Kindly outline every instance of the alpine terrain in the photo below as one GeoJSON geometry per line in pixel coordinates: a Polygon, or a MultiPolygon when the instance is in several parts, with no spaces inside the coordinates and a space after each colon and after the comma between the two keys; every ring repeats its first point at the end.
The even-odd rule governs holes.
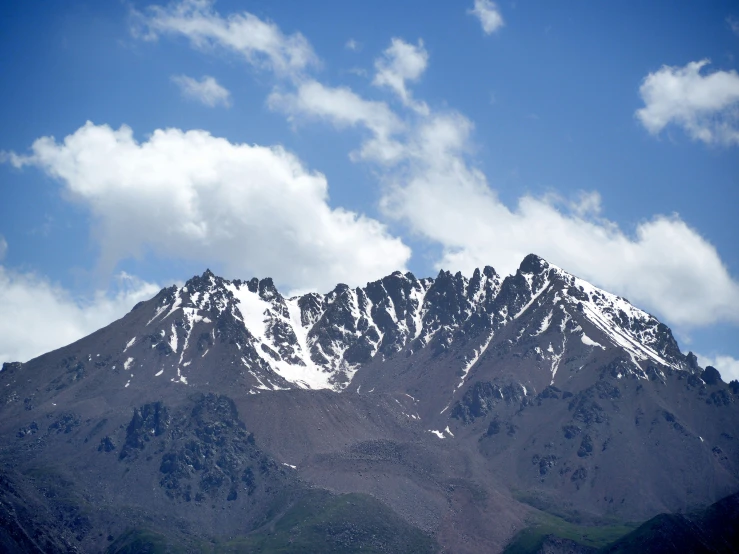
{"type": "Polygon", "coordinates": [[[469,277],[444,271],[425,280],[399,271],[359,289],[340,284],[328,293],[285,298],[269,278],[230,282],[208,271],[135,306],[125,317],[70,345],[24,363],[4,363],[0,376],[0,548],[4,552],[588,552],[680,551],[732,552],[736,544],[739,480],[739,383],[724,384],[714,367],[700,368],[693,353],[682,354],[669,328],[648,313],[531,254],[514,275],[503,277],[487,266],[469,277]]]}

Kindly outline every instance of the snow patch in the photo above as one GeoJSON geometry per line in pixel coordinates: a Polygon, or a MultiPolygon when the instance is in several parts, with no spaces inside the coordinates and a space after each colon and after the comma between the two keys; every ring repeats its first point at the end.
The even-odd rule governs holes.
{"type": "Polygon", "coordinates": [[[470,370],[474,365],[479,360],[481,355],[485,352],[489,345],[493,337],[494,333],[491,333],[486,340],[479,350],[475,349],[473,352],[473,356],[471,360],[467,363],[463,369],[463,374],[457,388],[458,389],[462,387],[468,374],[470,370]]]}
{"type": "Polygon", "coordinates": [[[240,287],[229,283],[225,287],[232,292],[237,301],[238,312],[242,315],[238,318],[244,323],[245,327],[254,338],[260,342],[264,341],[266,337],[266,328],[265,324],[266,318],[265,312],[269,312],[271,305],[259,297],[258,293],[251,292],[245,284],[240,287]]]}
{"type": "Polygon", "coordinates": [[[172,334],[169,339],[168,343],[173,352],[177,353],[178,343],[177,331],[174,322],[171,327],[171,330],[172,334]]]}
{"type": "Polygon", "coordinates": [[[607,349],[599,343],[588,337],[584,332],[581,337],[581,341],[586,345],[591,346],[596,346],[602,348],[603,350],[607,349]]]}
{"type": "Polygon", "coordinates": [[[541,323],[538,330],[531,336],[539,336],[549,328],[552,319],[553,311],[550,310],[541,323]]]}
{"type": "MultiPolygon", "coordinates": [[[[516,319],[522,315],[536,300],[544,291],[548,289],[551,283],[548,279],[542,286],[540,290],[534,293],[532,288],[532,297],[527,304],[523,306],[521,310],[512,318],[516,319]]],[[[527,274],[523,274],[529,283],[529,287],[531,288],[531,283],[533,276],[527,274]]]]}
{"type": "Polygon", "coordinates": [[[163,305],[165,306],[160,306],[156,311],[154,315],[146,324],[147,326],[153,322],[155,320],[170,306],[167,305],[163,305]]]}
{"type": "Polygon", "coordinates": [[[178,309],[182,302],[182,300],[180,296],[180,289],[177,289],[175,293],[175,300],[170,310],[167,314],[163,319],[167,319],[170,316],[178,309]]]}
{"type": "Polygon", "coordinates": [[[423,323],[425,295],[427,291],[423,283],[420,281],[418,282],[419,288],[413,287],[410,292],[409,296],[409,300],[412,307],[412,312],[411,316],[414,326],[414,333],[413,340],[416,340],[421,334],[423,330],[423,323]]]}
{"type": "Polygon", "coordinates": [[[563,356],[565,352],[567,340],[567,335],[563,335],[563,341],[562,348],[559,354],[555,354],[550,342],[549,351],[553,353],[552,364],[552,377],[550,385],[554,385],[555,377],[563,356]]]}

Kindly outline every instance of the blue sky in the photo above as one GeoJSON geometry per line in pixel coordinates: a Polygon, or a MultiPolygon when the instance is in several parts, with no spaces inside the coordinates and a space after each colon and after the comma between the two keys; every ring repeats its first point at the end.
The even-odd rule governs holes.
{"type": "Polygon", "coordinates": [[[0,313],[0,358],[24,359],[69,342],[111,321],[161,286],[184,280],[208,267],[227,277],[273,276],[285,291],[326,290],[339,280],[356,286],[400,268],[421,276],[434,275],[440,267],[467,273],[486,263],[506,275],[530,251],[649,310],[672,327],[684,351],[695,350],[727,376],[739,377],[739,74],[739,9],[734,2],[487,2],[226,1],[184,0],[171,3],[70,1],[5,3],[0,9],[0,129],[0,313]]]}

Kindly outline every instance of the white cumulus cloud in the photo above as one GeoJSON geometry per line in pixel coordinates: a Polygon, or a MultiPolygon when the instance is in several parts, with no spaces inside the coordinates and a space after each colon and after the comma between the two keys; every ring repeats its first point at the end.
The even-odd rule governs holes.
{"type": "Polygon", "coordinates": [[[674,325],[687,329],[722,321],[739,322],[739,284],[728,272],[715,248],[677,215],[656,215],[627,232],[601,215],[600,195],[587,191],[569,202],[553,196],[541,198],[524,194],[512,208],[502,203],[482,172],[468,161],[474,124],[458,112],[433,112],[413,123],[401,120],[386,104],[367,100],[347,88],[331,89],[314,82],[292,95],[273,96],[271,103],[291,113],[323,118],[341,126],[363,126],[370,132],[355,158],[382,163],[385,188],[381,204],[385,215],[408,226],[411,232],[442,245],[438,267],[469,272],[476,267],[490,264],[503,274],[512,273],[525,255],[533,252],[596,285],[622,295],[674,325]]]}
{"type": "Polygon", "coordinates": [[[373,84],[380,87],[387,87],[396,93],[404,104],[423,114],[428,114],[428,108],[423,102],[414,102],[406,85],[407,81],[417,81],[426,69],[428,62],[428,54],[423,45],[423,41],[419,40],[418,45],[409,44],[401,39],[393,38],[389,47],[383,52],[383,56],[375,61],[376,74],[373,80],[373,84]]]}
{"type": "Polygon", "coordinates": [[[735,71],[716,71],[706,74],[701,73],[702,69],[709,64],[708,59],[689,63],[683,67],[664,66],[644,79],[639,91],[646,107],[637,110],[636,116],[651,134],[659,134],[666,126],[673,124],[683,128],[692,139],[702,141],[709,144],[714,143],[726,145],[739,144],[739,74],[735,71]]]}
{"type": "MultiPolygon", "coordinates": [[[[523,257],[531,251],[601,287],[625,296],[668,322],[686,329],[722,321],[739,322],[739,283],[729,273],[714,247],[676,214],[657,214],[628,230],[602,216],[599,194],[585,191],[576,199],[522,195],[515,204],[508,205],[499,200],[495,187],[471,160],[473,123],[454,110],[435,111],[412,97],[407,84],[421,77],[428,64],[428,55],[421,41],[416,46],[395,38],[377,61],[374,84],[393,90],[404,104],[397,112],[386,103],[365,98],[347,87],[330,87],[302,75],[269,96],[269,107],[283,111],[291,120],[314,119],[331,122],[336,128],[359,127],[368,131],[351,159],[379,163],[378,177],[384,185],[382,207],[387,217],[406,226],[411,233],[439,244],[443,251],[436,264],[447,269],[468,271],[477,266],[492,264],[503,274],[513,272],[523,257]]],[[[647,76],[640,89],[646,105],[636,115],[650,132],[657,134],[668,124],[682,125],[694,139],[726,144],[736,142],[737,73],[720,71],[702,76],[703,60],[681,68],[665,67],[647,76]]],[[[489,0],[476,0],[472,11],[488,35],[500,29],[504,23],[497,6],[489,0]]],[[[410,252],[396,239],[391,239],[376,221],[378,243],[394,245],[395,258],[405,261],[410,252]]],[[[216,17],[217,28],[228,28],[242,16],[216,17]]],[[[209,1],[184,3],[201,7],[199,13],[211,10],[209,1]]],[[[307,55],[295,59],[312,60],[312,51],[305,41],[307,55]]],[[[370,264],[363,271],[367,279],[377,266],[370,264]]],[[[216,32],[209,39],[226,45],[216,32]]],[[[179,31],[194,40],[195,32],[179,31]]]]}
{"type": "Polygon", "coordinates": [[[0,260],[1,262],[4,258],[7,252],[8,247],[7,242],[4,237],[4,236],[0,235],[0,260]]]}
{"type": "Polygon", "coordinates": [[[196,260],[206,263],[222,263],[231,276],[272,276],[278,283],[296,288],[328,290],[341,281],[354,286],[405,267],[411,251],[400,239],[392,237],[381,223],[356,213],[328,206],[328,184],[323,174],[307,171],[295,156],[282,148],[234,144],[203,131],[157,130],[144,142],[137,142],[128,126],[117,130],[88,123],[60,142],[46,136],[34,142],[30,156],[9,155],[10,161],[17,166],[34,165],[62,182],[69,197],[88,207],[95,220],[95,237],[100,243],[102,269],[111,270],[119,260],[139,255],[147,249],[165,257],[196,260]]]}
{"type": "Polygon", "coordinates": [[[328,121],[338,128],[349,127],[363,127],[371,131],[371,138],[364,142],[360,152],[354,154],[354,158],[380,160],[389,164],[402,156],[402,146],[394,137],[405,129],[405,123],[383,102],[366,100],[347,87],[328,87],[314,80],[310,80],[300,84],[294,92],[273,92],[268,99],[269,106],[273,109],[283,111],[294,121],[298,118],[313,119],[328,121]]]}
{"type": "Polygon", "coordinates": [[[723,381],[727,383],[733,380],[739,380],[739,361],[731,356],[725,355],[705,356],[697,354],[699,364],[704,367],[709,366],[709,365],[715,367],[719,372],[723,381]]]}
{"type": "Polygon", "coordinates": [[[69,292],[43,278],[33,274],[15,272],[0,266],[0,303],[3,315],[0,319],[0,363],[12,361],[27,361],[32,358],[71,343],[109,324],[127,313],[137,302],[151,298],[158,292],[159,287],[123,273],[117,276],[115,290],[108,292],[98,291],[89,299],[75,299],[69,292]]]}
{"type": "Polygon", "coordinates": [[[503,203],[483,173],[471,161],[473,123],[457,111],[431,111],[414,118],[404,118],[384,103],[365,99],[347,87],[330,88],[312,80],[291,93],[273,93],[269,104],[293,117],[311,117],[329,121],[338,127],[363,126],[369,133],[352,159],[379,163],[384,186],[381,204],[385,216],[406,225],[410,232],[439,244],[443,252],[435,264],[440,268],[470,272],[476,267],[492,265],[503,274],[512,273],[526,254],[535,253],[602,288],[624,296],[673,325],[685,330],[722,321],[739,323],[739,284],[729,273],[715,248],[676,214],[656,214],[628,231],[602,216],[600,196],[595,192],[585,192],[568,201],[552,195],[541,197],[522,195],[512,207],[503,203]]]}
{"type": "Polygon", "coordinates": [[[226,107],[231,106],[231,97],[230,93],[226,88],[219,84],[215,78],[210,76],[204,76],[199,80],[193,78],[185,75],[174,75],[171,79],[178,86],[185,97],[196,100],[209,107],[215,107],[219,105],[226,107]]]}
{"type": "Polygon", "coordinates": [[[600,197],[592,191],[568,202],[553,196],[541,198],[523,195],[512,208],[504,204],[479,170],[466,160],[472,123],[460,114],[433,114],[415,130],[406,149],[410,157],[404,170],[387,179],[393,183],[383,199],[384,211],[391,217],[406,223],[411,230],[440,244],[444,251],[437,263],[439,267],[470,272],[473,268],[488,264],[504,274],[512,273],[526,254],[535,253],[570,272],[606,289],[625,296],[636,305],[652,311],[670,323],[687,328],[723,321],[739,322],[739,284],[728,272],[714,247],[676,215],[657,215],[641,223],[630,233],[600,215],[600,197]]]}
{"type": "Polygon", "coordinates": [[[269,69],[280,75],[291,76],[298,75],[307,66],[317,63],[317,59],[308,41],[299,32],[287,36],[273,23],[263,20],[248,12],[234,14],[224,17],[214,10],[212,0],[181,0],[165,6],[150,6],[143,12],[133,12],[136,25],[132,30],[135,36],[148,40],[154,40],[163,34],[185,36],[194,47],[203,50],[218,47],[241,55],[251,64],[269,69]]]}
{"type": "Polygon", "coordinates": [[[473,9],[468,10],[468,13],[472,14],[479,20],[484,32],[489,35],[497,31],[504,25],[504,21],[500,13],[496,4],[490,0],[475,0],[473,9]]]}

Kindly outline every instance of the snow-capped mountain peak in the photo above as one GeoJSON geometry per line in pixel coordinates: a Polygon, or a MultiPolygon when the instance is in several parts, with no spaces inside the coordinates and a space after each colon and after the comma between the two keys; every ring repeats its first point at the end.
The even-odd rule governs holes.
{"type": "MultiPolygon", "coordinates": [[[[208,271],[189,280],[184,286],[165,289],[151,302],[152,312],[145,325],[146,341],[128,337],[120,350],[131,367],[144,354],[156,375],[184,385],[194,378],[204,378],[204,367],[215,362],[249,381],[249,392],[294,388],[345,390],[358,370],[370,364],[425,352],[433,357],[454,351],[467,352],[459,363],[461,375],[457,389],[465,383],[471,370],[492,355],[488,350],[504,337],[508,344],[537,341],[533,348],[549,361],[552,383],[564,359],[564,352],[577,343],[596,349],[616,348],[632,366],[625,372],[645,377],[648,364],[658,368],[684,369],[688,367],[668,328],[651,315],[534,255],[527,256],[516,273],[503,279],[490,267],[475,270],[471,278],[441,270],[436,278],[418,279],[411,273],[397,272],[358,288],[340,284],[327,294],[311,293],[286,299],[269,278],[228,281],[208,271]],[[549,336],[553,328],[559,337],[549,336]],[[147,349],[157,357],[142,353],[147,349]]],[[[125,382],[136,383],[133,376],[125,382]]]]}

